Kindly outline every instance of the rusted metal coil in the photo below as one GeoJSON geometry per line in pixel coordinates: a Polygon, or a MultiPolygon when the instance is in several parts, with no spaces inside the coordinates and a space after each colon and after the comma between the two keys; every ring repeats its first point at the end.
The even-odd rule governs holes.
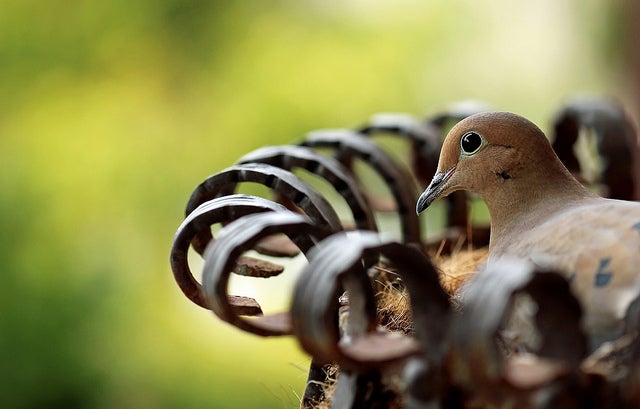
{"type": "Polygon", "coordinates": [[[575,148],[580,132],[584,130],[592,131],[595,136],[595,147],[600,158],[602,167],[596,180],[591,182],[604,184],[607,188],[603,195],[613,198],[627,200],[634,200],[634,160],[638,160],[633,156],[638,154],[638,144],[633,126],[620,104],[613,100],[607,99],[591,99],[581,98],[568,103],[557,113],[553,123],[553,148],[568,169],[579,178],[585,164],[580,162],[579,158],[575,156],[575,148]]]}
{"type": "Polygon", "coordinates": [[[475,114],[492,110],[491,106],[481,101],[467,100],[461,101],[449,104],[446,108],[428,116],[426,122],[438,128],[441,133],[448,127],[454,125],[458,122],[467,117],[475,114]]]}
{"type": "Polygon", "coordinates": [[[386,133],[396,135],[410,140],[410,159],[411,169],[417,182],[421,184],[422,189],[427,188],[424,184],[428,182],[436,172],[442,141],[441,129],[440,129],[429,122],[421,121],[411,116],[404,114],[379,114],[373,116],[367,123],[358,130],[359,133],[370,136],[374,136],[381,133],[386,133]]]}
{"type": "MultiPolygon", "coordinates": [[[[623,381],[622,387],[624,399],[628,402],[636,404],[636,407],[640,405],[640,343],[637,338],[639,337],[638,332],[638,323],[637,316],[636,314],[635,319],[636,340],[631,349],[630,369],[630,373],[627,379],[623,381]]],[[[637,308],[638,301],[637,299],[635,303],[637,308]]]]}
{"type": "Polygon", "coordinates": [[[290,315],[288,311],[255,317],[248,319],[241,317],[229,301],[227,290],[229,279],[237,260],[244,252],[253,248],[261,239],[274,234],[284,234],[296,244],[305,255],[310,249],[322,239],[331,233],[331,229],[314,223],[307,217],[287,211],[283,212],[259,213],[245,216],[230,223],[221,230],[217,240],[213,241],[207,248],[204,255],[203,278],[203,288],[208,300],[208,305],[213,312],[223,320],[245,331],[264,336],[277,336],[291,333],[290,315]]]}
{"type": "MultiPolygon", "coordinates": [[[[637,374],[638,352],[640,347],[637,330],[638,311],[628,311],[627,320],[636,323],[628,326],[626,335],[588,356],[587,338],[581,327],[582,312],[579,302],[570,289],[568,281],[559,273],[537,269],[526,261],[507,260],[477,274],[466,286],[462,298],[462,314],[456,316],[451,326],[451,349],[446,360],[447,376],[453,387],[462,389],[458,394],[484,407],[558,408],[565,407],[632,408],[640,404],[640,396],[634,392],[640,384],[633,374],[637,374]],[[509,314],[518,314],[518,309],[527,307],[518,302],[523,294],[536,304],[531,311],[536,334],[540,336],[537,347],[530,352],[512,351],[505,345],[504,332],[509,314]]],[[[526,331],[531,335],[531,328],[521,328],[526,331]]]]}
{"type": "MultiPolygon", "coordinates": [[[[372,404],[361,390],[372,387],[366,383],[379,382],[384,369],[390,366],[402,364],[411,356],[418,356],[425,361],[432,375],[437,374],[446,349],[451,312],[449,298],[440,285],[437,272],[427,257],[417,248],[391,240],[386,240],[372,232],[359,231],[334,234],[317,245],[311,252],[311,261],[300,276],[295,288],[292,309],[293,331],[303,348],[319,362],[335,362],[341,367],[334,403],[335,407],[361,407],[372,404]],[[405,284],[412,301],[413,318],[415,325],[415,337],[381,331],[376,328],[376,305],[366,261],[380,258],[384,258],[386,264],[393,265],[405,284]],[[335,319],[338,314],[337,296],[344,290],[348,293],[349,301],[348,323],[340,327],[335,319]]],[[[415,385],[422,394],[433,385],[428,382],[415,385]]],[[[423,377],[423,380],[433,380],[433,376],[423,377]]]]}
{"type": "MultiPolygon", "coordinates": [[[[342,230],[340,219],[331,205],[319,192],[291,172],[271,165],[247,163],[233,166],[209,177],[194,190],[188,202],[186,209],[187,216],[203,203],[214,198],[228,195],[233,193],[240,182],[252,182],[262,184],[285,196],[292,201],[309,216],[311,220],[321,226],[325,226],[332,231],[342,230]]],[[[201,255],[211,238],[210,230],[202,229],[196,235],[192,241],[193,248],[201,255]]]]}
{"type": "Polygon", "coordinates": [[[494,263],[491,268],[478,274],[465,287],[462,302],[462,313],[455,322],[452,341],[455,361],[452,374],[466,386],[480,392],[490,386],[493,394],[506,378],[511,387],[518,382],[533,382],[532,376],[527,379],[514,379],[518,374],[517,370],[510,372],[508,360],[500,349],[496,335],[505,323],[511,307],[523,307],[514,305],[519,294],[527,294],[535,303],[534,323],[542,338],[538,350],[534,351],[536,357],[549,359],[534,361],[540,372],[546,375],[537,380],[539,384],[517,385],[523,389],[543,385],[556,378],[561,371],[565,374],[577,369],[587,352],[587,339],[580,326],[581,310],[579,302],[571,292],[568,281],[558,273],[547,271],[538,271],[527,263],[512,260],[504,263],[494,263]]]}
{"type": "MultiPolygon", "coordinates": [[[[188,249],[196,235],[205,230],[210,233],[210,225],[227,223],[253,213],[264,212],[287,212],[286,208],[272,201],[258,197],[246,195],[230,195],[205,202],[189,213],[175,234],[170,255],[170,261],[175,280],[187,298],[203,308],[208,308],[207,300],[200,284],[193,276],[188,263],[188,249]]],[[[243,298],[235,301],[247,302],[243,298]]]]}
{"type": "Polygon", "coordinates": [[[414,210],[414,205],[417,195],[417,190],[412,182],[412,176],[402,167],[397,164],[389,155],[367,138],[355,132],[347,130],[323,130],[309,133],[300,145],[315,148],[329,148],[335,150],[338,157],[345,159],[359,158],[374,169],[386,183],[390,190],[394,199],[396,210],[400,218],[402,240],[407,243],[421,243],[421,230],[418,218],[414,210]]]}
{"type": "Polygon", "coordinates": [[[350,171],[333,158],[317,153],[311,149],[300,146],[288,145],[286,146],[273,146],[257,149],[247,154],[238,160],[238,164],[251,163],[266,163],[290,171],[297,168],[304,169],[327,180],[345,200],[353,216],[356,228],[367,230],[378,231],[377,225],[370,205],[364,193],[350,171]]]}

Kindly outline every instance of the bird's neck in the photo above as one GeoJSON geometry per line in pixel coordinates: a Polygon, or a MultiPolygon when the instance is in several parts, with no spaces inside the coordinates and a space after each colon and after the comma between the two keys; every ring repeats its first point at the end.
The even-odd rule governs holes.
{"type": "Polygon", "coordinates": [[[557,169],[542,166],[542,171],[536,172],[531,172],[529,177],[507,180],[498,188],[484,197],[491,217],[491,235],[490,252],[499,243],[504,243],[519,239],[514,232],[529,230],[572,203],[578,202],[596,195],[579,183],[561,164],[557,169]]]}

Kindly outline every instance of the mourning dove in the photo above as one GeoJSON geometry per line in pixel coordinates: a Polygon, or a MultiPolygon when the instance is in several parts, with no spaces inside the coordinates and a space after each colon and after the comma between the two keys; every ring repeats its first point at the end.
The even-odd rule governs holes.
{"type": "Polygon", "coordinates": [[[467,190],[477,194],[486,202],[491,220],[491,234],[487,266],[501,259],[514,258],[526,259],[543,268],[549,268],[565,273],[584,309],[583,326],[589,337],[592,349],[604,342],[620,336],[625,330],[624,318],[631,304],[640,295],[640,203],[602,198],[593,193],[578,182],[558,159],[544,133],[535,125],[521,116],[504,112],[479,113],[464,119],[451,129],[443,144],[436,173],[430,184],[420,197],[416,207],[418,214],[424,210],[435,200],[458,190],[467,190]]]}

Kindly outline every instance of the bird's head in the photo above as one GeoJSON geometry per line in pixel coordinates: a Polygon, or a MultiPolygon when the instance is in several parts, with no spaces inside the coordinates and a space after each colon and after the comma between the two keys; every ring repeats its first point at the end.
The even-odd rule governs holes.
{"type": "Polygon", "coordinates": [[[416,208],[417,213],[422,212],[435,200],[458,190],[467,190],[478,194],[486,200],[500,191],[509,190],[514,186],[525,186],[527,181],[531,182],[534,177],[553,177],[549,172],[557,171],[559,162],[543,132],[534,124],[528,120],[515,114],[504,112],[487,112],[473,115],[461,121],[453,127],[445,138],[440,155],[437,171],[429,185],[418,200],[416,208]]]}

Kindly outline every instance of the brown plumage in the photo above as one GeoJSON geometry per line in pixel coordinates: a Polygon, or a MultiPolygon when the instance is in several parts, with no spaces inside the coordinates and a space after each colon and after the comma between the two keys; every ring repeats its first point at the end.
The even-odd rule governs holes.
{"type": "Polygon", "coordinates": [[[543,267],[560,270],[567,275],[585,310],[584,325],[591,339],[592,348],[619,335],[624,331],[623,319],[630,304],[640,293],[640,203],[601,198],[580,184],[561,163],[542,131],[531,122],[515,114],[500,112],[492,112],[474,115],[458,123],[448,134],[443,145],[436,174],[431,183],[419,199],[416,209],[419,214],[435,200],[458,190],[467,190],[476,193],[486,202],[491,218],[491,235],[488,264],[505,257],[525,258],[543,267]]]}

